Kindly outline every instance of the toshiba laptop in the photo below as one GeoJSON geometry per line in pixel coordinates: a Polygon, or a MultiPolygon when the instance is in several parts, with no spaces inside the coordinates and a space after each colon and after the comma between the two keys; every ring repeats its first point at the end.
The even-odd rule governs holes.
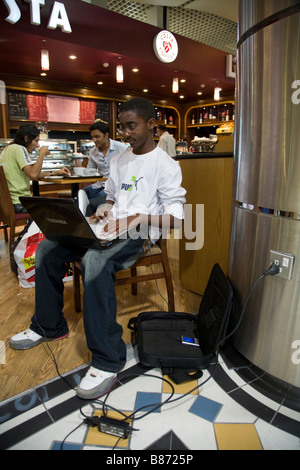
{"type": "Polygon", "coordinates": [[[87,219],[83,214],[79,208],[76,200],[72,199],[35,197],[20,197],[20,201],[47,239],[57,242],[78,247],[83,247],[97,249],[103,249],[110,246],[115,242],[130,236],[130,229],[118,234],[118,238],[114,235],[106,236],[99,238],[95,235],[102,232],[99,229],[98,223],[89,223],[87,219]]]}

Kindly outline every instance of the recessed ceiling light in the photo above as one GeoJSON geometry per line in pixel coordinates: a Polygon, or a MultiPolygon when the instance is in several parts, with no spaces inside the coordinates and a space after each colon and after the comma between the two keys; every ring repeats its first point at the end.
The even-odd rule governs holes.
{"type": "Polygon", "coordinates": [[[167,86],[164,84],[162,84],[161,87],[164,88],[167,86]]]}
{"type": "Polygon", "coordinates": [[[103,83],[104,82],[100,81],[96,83],[99,85],[103,85],[103,83]]]}
{"type": "Polygon", "coordinates": [[[181,83],[185,83],[187,81],[185,79],[181,79],[180,81],[181,83]]]}
{"type": "Polygon", "coordinates": [[[202,92],[197,92],[197,95],[202,95],[202,92]]]}
{"type": "Polygon", "coordinates": [[[69,59],[74,60],[78,59],[76,58],[78,57],[74,55],[70,55],[69,58],[69,59]]]}
{"type": "Polygon", "coordinates": [[[182,95],[180,95],[180,99],[183,99],[185,97],[182,95]]]}
{"type": "Polygon", "coordinates": [[[148,89],[143,89],[143,92],[146,93],[148,92],[148,89]]]}
{"type": "Polygon", "coordinates": [[[43,72],[39,75],[43,76],[47,76],[47,73],[43,72]]]}
{"type": "Polygon", "coordinates": [[[134,73],[139,72],[139,69],[138,68],[134,68],[133,67],[132,72],[136,72],[134,73]]]}

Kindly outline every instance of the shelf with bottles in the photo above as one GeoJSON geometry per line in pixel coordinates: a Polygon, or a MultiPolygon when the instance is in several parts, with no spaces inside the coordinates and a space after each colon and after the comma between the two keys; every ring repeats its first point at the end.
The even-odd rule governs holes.
{"type": "Polygon", "coordinates": [[[235,103],[232,101],[225,101],[227,102],[213,103],[209,103],[199,106],[194,106],[190,108],[187,112],[185,116],[185,127],[188,128],[221,125],[225,123],[234,122],[235,118],[235,103]]]}
{"type": "Polygon", "coordinates": [[[161,107],[156,106],[155,108],[156,114],[157,125],[162,124],[166,125],[166,127],[175,128],[177,128],[178,120],[177,112],[178,111],[173,108],[161,107]]]}
{"type": "MultiPolygon", "coordinates": [[[[158,125],[162,124],[166,125],[168,130],[174,137],[177,140],[180,134],[180,125],[181,123],[179,111],[175,107],[169,106],[164,106],[153,104],[155,109],[156,117],[156,126],[154,130],[154,136],[157,141],[158,137],[156,131],[158,125]]],[[[117,140],[121,140],[124,138],[122,133],[120,131],[120,123],[118,120],[119,109],[122,103],[119,101],[116,105],[116,110],[115,133],[115,137],[117,140]]]]}

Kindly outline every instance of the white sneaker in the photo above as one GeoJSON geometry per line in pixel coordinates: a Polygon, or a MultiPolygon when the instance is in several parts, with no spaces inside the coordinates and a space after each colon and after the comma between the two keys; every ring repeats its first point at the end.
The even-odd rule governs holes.
{"type": "Polygon", "coordinates": [[[44,341],[44,338],[40,335],[36,333],[32,330],[29,327],[28,329],[20,333],[15,335],[10,339],[9,343],[12,348],[22,350],[29,349],[39,344],[44,341]]]}
{"type": "MultiPolygon", "coordinates": [[[[32,348],[45,341],[46,341],[45,337],[38,334],[29,328],[21,333],[15,335],[10,339],[9,344],[11,348],[18,350],[24,350],[32,348]]],[[[57,338],[47,338],[47,341],[56,341],[67,337],[69,333],[61,337],[57,338]]]]}
{"type": "Polygon", "coordinates": [[[104,371],[91,366],[85,376],[81,381],[79,385],[76,390],[78,396],[85,399],[94,399],[99,397],[109,392],[117,379],[117,375],[116,373],[104,371]]]}

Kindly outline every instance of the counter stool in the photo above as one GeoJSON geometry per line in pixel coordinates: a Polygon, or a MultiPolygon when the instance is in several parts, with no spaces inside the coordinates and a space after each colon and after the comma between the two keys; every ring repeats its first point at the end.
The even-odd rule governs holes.
{"type": "MultiPolygon", "coordinates": [[[[115,286],[118,286],[127,284],[131,284],[131,291],[133,295],[137,295],[137,283],[151,280],[165,278],[168,300],[168,312],[175,312],[174,292],[171,272],[168,259],[166,239],[160,238],[154,246],[159,248],[159,252],[157,253],[142,255],[134,264],[130,269],[130,275],[125,277],[118,277],[115,281],[115,286]],[[162,264],[162,269],[158,272],[152,272],[148,274],[138,274],[138,268],[152,265],[155,264],[162,264]]],[[[74,299],[75,311],[80,313],[81,309],[80,277],[81,269],[81,261],[77,261],[73,263],[73,281],[74,299]]]]}

